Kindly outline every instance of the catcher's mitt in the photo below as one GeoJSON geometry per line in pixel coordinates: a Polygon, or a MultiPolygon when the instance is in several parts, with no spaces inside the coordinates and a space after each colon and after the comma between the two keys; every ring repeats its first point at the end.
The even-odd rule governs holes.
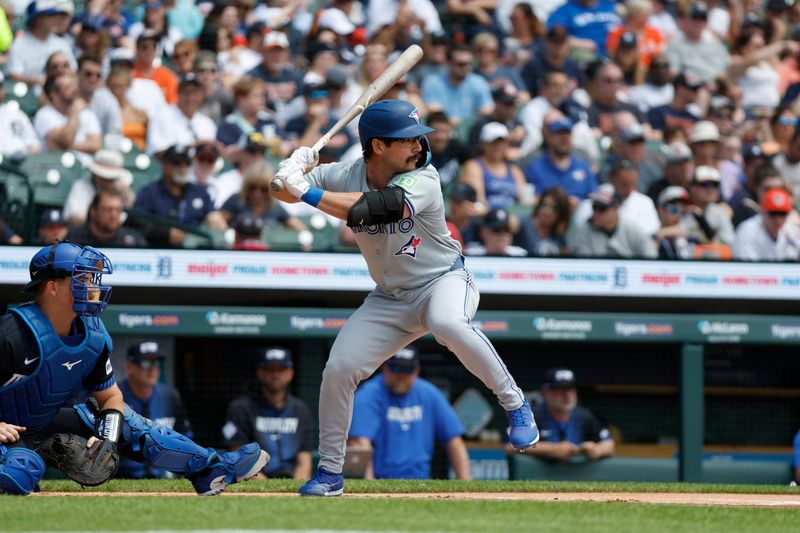
{"type": "Polygon", "coordinates": [[[52,436],[43,441],[36,450],[48,466],[60,470],[68,477],[83,486],[94,486],[102,484],[115,475],[118,469],[120,460],[116,444],[109,440],[100,440],[94,443],[91,448],[87,448],[87,439],[77,435],[59,433],[52,436]]]}

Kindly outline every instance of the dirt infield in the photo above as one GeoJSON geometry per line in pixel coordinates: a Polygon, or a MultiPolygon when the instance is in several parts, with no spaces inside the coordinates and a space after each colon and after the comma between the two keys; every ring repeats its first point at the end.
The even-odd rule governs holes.
{"type": "MultiPolygon", "coordinates": [[[[716,506],[779,507],[800,508],[800,495],[786,494],[735,494],[713,493],[639,493],[605,492],[564,493],[504,492],[500,493],[482,492],[451,492],[449,493],[380,493],[344,494],[343,498],[360,499],[429,499],[474,500],[534,501],[547,502],[609,502],[643,504],[666,504],[716,506]]],[[[179,492],[43,492],[33,495],[37,497],[69,496],[152,497],[195,496],[191,493],[179,492]]],[[[222,497],[297,497],[297,493],[261,493],[225,492],[222,497]]]]}

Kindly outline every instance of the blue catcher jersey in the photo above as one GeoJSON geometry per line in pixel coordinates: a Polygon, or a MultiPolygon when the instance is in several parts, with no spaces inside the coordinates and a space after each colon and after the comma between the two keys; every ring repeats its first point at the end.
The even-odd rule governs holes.
{"type": "MultiPolygon", "coordinates": [[[[134,395],[129,386],[127,380],[119,381],[119,386],[127,405],[134,411],[156,425],[162,425],[174,430],[189,438],[193,438],[193,432],[180,395],[177,390],[170,386],[160,383],[155,386],[150,397],[144,400],[134,395]]],[[[167,471],[157,469],[136,461],[121,456],[120,468],[117,476],[129,478],[150,478],[173,477],[167,471]]]]}
{"type": "Polygon", "coordinates": [[[408,394],[401,396],[392,394],[385,385],[383,376],[379,375],[361,385],[355,395],[354,412],[349,437],[369,437],[374,447],[374,472],[376,478],[430,479],[431,463],[435,442],[445,444],[454,437],[464,434],[463,426],[452,407],[438,388],[424,379],[417,378],[408,394]]]}
{"type": "Polygon", "coordinates": [[[113,370],[108,356],[112,348],[111,340],[102,322],[80,317],[75,319],[69,336],[59,337],[48,320],[35,303],[29,303],[11,309],[9,313],[0,318],[0,330],[3,334],[0,340],[0,399],[0,421],[26,427],[28,433],[33,433],[47,425],[64,405],[83,387],[92,392],[106,389],[114,384],[113,370]]]}
{"type": "Polygon", "coordinates": [[[293,477],[296,456],[300,452],[310,452],[312,447],[311,424],[311,413],[303,401],[291,395],[287,395],[286,403],[283,409],[277,409],[264,403],[254,390],[252,393],[238,397],[229,405],[225,424],[222,429],[225,445],[229,447],[236,447],[255,440],[271,457],[269,464],[263,469],[263,473],[271,477],[293,477]]]}

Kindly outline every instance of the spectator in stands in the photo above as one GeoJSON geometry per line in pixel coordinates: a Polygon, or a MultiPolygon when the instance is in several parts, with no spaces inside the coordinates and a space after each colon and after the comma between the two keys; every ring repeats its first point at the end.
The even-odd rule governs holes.
{"type": "Polygon", "coordinates": [[[504,84],[492,90],[492,96],[494,104],[494,111],[487,116],[479,116],[469,130],[468,142],[469,146],[477,146],[480,141],[480,133],[484,125],[490,122],[497,122],[506,126],[509,130],[507,155],[510,160],[516,161],[522,156],[521,148],[527,134],[525,125],[517,117],[517,104],[521,102],[519,92],[512,84],[504,84]]]}
{"type": "Polygon", "coordinates": [[[607,38],[607,47],[609,54],[613,54],[617,48],[623,44],[623,37],[626,33],[633,37],[632,41],[635,47],[638,47],[640,63],[645,67],[649,67],[653,59],[661,54],[666,44],[666,40],[659,30],[648,24],[648,19],[654,10],[651,0],[626,0],[625,5],[626,13],[624,23],[609,32],[607,38]]]}
{"type": "Polygon", "coordinates": [[[212,141],[216,139],[217,127],[213,120],[199,111],[205,96],[204,88],[196,74],[190,73],[183,77],[178,88],[178,98],[175,104],[167,107],[157,120],[148,129],[148,151],[152,154],[156,154],[175,144],[192,145],[202,141],[212,141]]]}
{"type": "Polygon", "coordinates": [[[11,79],[35,85],[41,85],[45,83],[44,67],[48,58],[55,52],[61,52],[68,58],[72,68],[76,67],[69,43],[54,33],[55,25],[55,16],[59,11],[58,6],[47,0],[33,0],[26,7],[26,27],[22,34],[15,38],[8,52],[8,58],[5,71],[11,79]]]}
{"type": "Polygon", "coordinates": [[[441,111],[430,113],[427,118],[427,125],[435,130],[427,135],[431,152],[431,163],[438,171],[441,185],[444,187],[454,182],[459,173],[461,164],[469,155],[469,149],[455,137],[453,127],[445,113],[441,111]]]}
{"type": "Polygon", "coordinates": [[[782,55],[796,55],[800,50],[800,43],[790,40],[782,40],[766,44],[762,27],[752,25],[743,28],[732,46],[730,63],[727,67],[727,73],[729,78],[737,83],[742,92],[742,105],[748,110],[757,107],[773,108],[777,107],[780,101],[778,69],[780,65],[780,59],[782,55]]]}
{"type": "Polygon", "coordinates": [[[530,256],[557,256],[569,254],[566,242],[566,234],[571,220],[572,204],[566,191],[560,187],[552,187],[543,191],[539,197],[531,217],[524,217],[520,219],[520,228],[514,238],[514,244],[524,248],[530,256]]]}
{"type": "Polygon", "coordinates": [[[221,207],[226,200],[240,193],[244,175],[253,164],[264,160],[265,152],[268,147],[266,139],[258,132],[254,132],[239,139],[235,151],[230,152],[229,160],[233,163],[234,168],[214,178],[208,190],[217,209],[221,207]]]}
{"type": "Polygon", "coordinates": [[[534,57],[539,54],[538,50],[541,46],[541,38],[546,34],[546,28],[535,12],[531,3],[512,1],[499,1],[495,10],[495,16],[505,38],[503,40],[505,60],[519,70],[534,57]]]}
{"type": "Polygon", "coordinates": [[[45,246],[66,240],[68,232],[68,227],[67,222],[60,209],[52,208],[47,208],[42,213],[39,219],[39,224],[37,229],[38,237],[31,244],[35,246],[45,246]]]}
{"type": "Polygon", "coordinates": [[[248,75],[262,80],[265,84],[265,93],[268,106],[274,110],[278,110],[303,92],[302,73],[291,66],[289,41],[285,33],[278,31],[273,31],[264,35],[262,49],[262,63],[250,71],[248,75]]]}
{"type": "Polygon", "coordinates": [[[56,77],[60,75],[73,73],[73,65],[68,55],[60,51],[58,51],[51,54],[46,60],[44,70],[44,77],[45,81],[49,77],[56,77]]]}
{"type": "Polygon", "coordinates": [[[754,216],[759,210],[761,195],[770,188],[786,186],[782,176],[771,164],[771,160],[759,143],[746,146],[744,150],[744,165],[743,172],[745,180],[744,185],[738,189],[730,200],[730,204],[733,209],[733,215],[732,220],[735,227],[742,222],[754,216]]]}
{"type": "Polygon", "coordinates": [[[573,123],[569,118],[563,117],[548,123],[543,129],[545,144],[545,153],[530,163],[525,169],[525,178],[539,194],[553,187],[562,187],[570,197],[571,202],[576,205],[597,188],[597,181],[588,163],[572,155],[572,133],[573,123]]]}
{"type": "Polygon", "coordinates": [[[38,110],[34,118],[34,128],[41,141],[43,150],[74,150],[83,164],[88,164],[91,160],[91,156],[102,147],[100,124],[95,114],[89,109],[86,101],[79,96],[77,80],[73,74],[66,74],[53,78],[48,78],[44,87],[44,92],[48,97],[50,104],[38,110]]]}
{"type": "Polygon", "coordinates": [[[156,62],[158,47],[162,34],[154,30],[146,29],[136,38],[136,53],[133,74],[134,78],[143,78],[152,80],[159,86],[165,99],[168,104],[174,104],[178,98],[178,91],[179,79],[176,74],[161,64],[156,62]]]}
{"type": "Polygon", "coordinates": [[[226,78],[229,76],[233,79],[237,79],[258,66],[262,60],[261,50],[263,39],[268,26],[261,22],[256,22],[248,26],[245,37],[246,41],[244,46],[238,46],[228,50],[218,52],[217,56],[223,74],[226,78]]]}
{"type": "Polygon", "coordinates": [[[513,163],[508,160],[507,152],[509,130],[505,125],[496,122],[492,122],[485,125],[481,130],[479,150],[478,156],[465,162],[459,180],[469,184],[476,190],[478,201],[488,205],[493,208],[505,208],[516,203],[532,203],[533,197],[526,198],[526,185],[525,178],[521,170],[513,163]]]}
{"type": "Polygon", "coordinates": [[[697,114],[699,110],[697,106],[698,92],[703,86],[702,80],[694,74],[688,73],[680,73],[673,82],[673,97],[670,103],[662,106],[651,108],[647,115],[647,119],[653,131],[654,137],[662,138],[665,128],[679,126],[688,132],[700,118],[697,114]]]}
{"type": "Polygon", "coordinates": [[[692,160],[692,153],[689,147],[678,140],[663,147],[662,152],[665,158],[665,162],[663,178],[652,183],[647,191],[647,195],[656,203],[659,196],[663,190],[671,186],[687,188],[693,176],[694,166],[692,160]]]}
{"type": "Polygon", "coordinates": [[[611,168],[618,162],[622,160],[630,161],[637,169],[639,179],[637,185],[639,191],[643,192],[647,190],[651,184],[662,178],[663,172],[660,166],[648,152],[646,148],[646,135],[644,127],[635,121],[626,126],[616,135],[610,152],[600,172],[599,181],[606,181],[611,168]]]}
{"type": "Polygon", "coordinates": [[[463,249],[467,243],[478,240],[478,230],[480,226],[480,217],[485,214],[486,208],[485,204],[477,203],[477,194],[474,188],[467,183],[457,182],[452,187],[449,194],[450,206],[447,218],[447,222],[455,238],[461,242],[463,249]],[[458,231],[457,235],[452,230],[458,231]]]}
{"type": "Polygon", "coordinates": [[[156,57],[160,58],[165,56],[169,57],[173,55],[176,45],[183,37],[182,32],[176,27],[170,24],[170,20],[167,12],[167,6],[159,0],[147,0],[144,4],[144,13],[142,21],[131,24],[127,32],[131,39],[138,41],[138,38],[146,32],[150,33],[157,37],[156,41],[156,57]]]}
{"type": "Polygon", "coordinates": [[[497,89],[506,85],[511,85],[520,93],[519,97],[522,102],[529,100],[530,96],[518,70],[508,65],[501,64],[499,39],[493,34],[488,32],[482,32],[474,37],[472,44],[476,60],[475,73],[481,76],[489,83],[491,90],[497,89]]]}
{"type": "Polygon", "coordinates": [[[261,238],[265,225],[262,218],[251,214],[248,211],[238,215],[231,225],[235,232],[235,237],[232,249],[236,250],[251,251],[264,251],[269,250],[269,246],[264,243],[261,238]]]}
{"type": "Polygon", "coordinates": [[[119,102],[109,90],[103,86],[102,71],[102,63],[100,59],[94,56],[84,54],[78,61],[78,85],[80,98],[87,102],[90,110],[94,113],[100,123],[101,131],[104,136],[110,134],[120,134],[122,130],[122,115],[119,102]]]}
{"type": "Polygon", "coordinates": [[[639,85],[631,86],[628,92],[628,99],[629,103],[638,106],[643,112],[648,113],[652,109],[670,104],[674,96],[674,90],[671,73],[669,67],[669,62],[664,56],[659,56],[654,58],[647,72],[645,82],[639,85]]]}
{"type": "Polygon", "coordinates": [[[138,150],[144,151],[146,147],[147,132],[149,123],[148,115],[144,110],[137,108],[130,103],[127,97],[128,92],[131,88],[132,77],[128,69],[114,67],[107,78],[108,89],[116,99],[120,109],[121,123],[121,134],[132,141],[138,150]]]}
{"type": "MultiPolygon", "coordinates": [[[[543,141],[542,130],[545,115],[555,109],[560,109],[561,105],[569,98],[570,91],[569,82],[566,72],[554,68],[544,73],[539,95],[523,106],[519,113],[519,117],[527,131],[528,136],[523,145],[522,152],[523,157],[531,154],[540,147],[543,141]]],[[[591,142],[596,142],[593,138],[591,142]]]]}
{"type": "Polygon", "coordinates": [[[761,202],[761,213],[750,218],[740,224],[736,231],[736,236],[733,245],[733,255],[735,259],[751,261],[797,261],[800,257],[800,228],[793,223],[786,222],[792,210],[791,197],[785,190],[775,188],[767,190],[763,195],[761,202]]]}
{"type": "Polygon", "coordinates": [[[339,59],[339,55],[336,46],[332,43],[321,41],[312,41],[307,44],[305,53],[308,63],[308,67],[303,79],[303,84],[321,84],[325,83],[329,69],[337,64],[339,59]]]}
{"type": "Polygon", "coordinates": [[[134,77],[134,67],[135,55],[123,47],[109,51],[109,57],[112,70],[123,70],[130,76],[130,85],[125,94],[125,98],[133,108],[141,109],[147,114],[149,124],[154,124],[160,117],[168,106],[162,90],[156,82],[151,79],[134,77]]]}
{"type": "Polygon", "coordinates": [[[739,165],[722,157],[722,139],[716,125],[710,121],[698,121],[692,128],[688,139],[690,147],[693,153],[694,166],[707,166],[715,168],[720,171],[720,191],[722,199],[730,199],[739,184],[741,171],[739,165]]]}
{"type": "Polygon", "coordinates": [[[21,236],[18,235],[14,229],[7,225],[5,221],[0,217],[0,244],[5,244],[16,245],[23,244],[23,240],[21,236]]]}
{"type": "Polygon", "coordinates": [[[432,74],[422,82],[422,93],[423,99],[430,112],[440,110],[445,112],[452,122],[456,125],[477,115],[487,115],[492,112],[493,106],[490,87],[484,78],[472,71],[473,54],[467,46],[455,44],[448,49],[446,70],[432,74]]]}
{"type": "Polygon", "coordinates": [[[469,457],[463,439],[464,427],[455,411],[440,390],[430,382],[419,377],[420,369],[419,357],[416,349],[410,346],[400,350],[382,366],[381,374],[362,384],[355,393],[352,423],[349,432],[348,446],[373,449],[372,463],[368,467],[364,478],[425,479],[431,478],[431,463],[434,453],[434,445],[438,442],[446,448],[450,463],[457,479],[471,480],[469,457]],[[393,417],[394,412],[415,413],[419,416],[393,417]]]}
{"type": "Polygon", "coordinates": [[[656,231],[650,232],[642,227],[641,222],[635,218],[630,218],[620,212],[620,197],[611,183],[599,186],[597,190],[589,195],[593,212],[588,219],[583,219],[576,214],[573,221],[573,226],[568,237],[568,244],[571,254],[580,257],[656,258],[657,252],[652,236],[656,231]]]}
{"type": "Polygon", "coordinates": [[[534,406],[534,415],[540,430],[541,439],[537,445],[522,451],[527,454],[549,460],[567,462],[579,455],[583,455],[590,460],[597,460],[612,456],[615,450],[615,443],[609,431],[601,421],[590,411],[578,405],[578,400],[575,375],[572,370],[565,368],[554,368],[547,371],[541,389],[543,401],[534,406]]]}
{"type": "Polygon", "coordinates": [[[0,154],[5,157],[20,158],[25,155],[41,151],[41,143],[28,116],[20,109],[17,103],[11,104],[6,101],[5,77],[0,71],[0,137],[2,141],[0,145],[0,154]]]}
{"type": "Polygon", "coordinates": [[[676,73],[683,72],[695,74],[704,82],[708,82],[725,73],[730,61],[730,56],[724,44],[718,39],[706,33],[708,17],[708,6],[703,2],[695,2],[688,13],[682,17],[682,34],[671,39],[664,52],[665,57],[669,60],[671,69],[676,73]]]}
{"type": "Polygon", "coordinates": [[[260,219],[267,225],[281,224],[285,227],[299,231],[307,229],[305,225],[296,218],[290,216],[283,208],[281,204],[273,199],[270,192],[270,184],[274,174],[273,169],[265,161],[261,160],[255,162],[248,167],[244,174],[244,180],[240,193],[231,196],[219,209],[226,220],[232,221],[245,212],[260,219]]]}
{"type": "Polygon", "coordinates": [[[229,90],[224,86],[218,71],[216,56],[213,52],[206,50],[199,50],[195,61],[193,72],[200,81],[204,91],[204,99],[198,111],[211,119],[216,125],[233,110],[233,101],[229,90]]]}
{"type": "Polygon", "coordinates": [[[681,224],[687,231],[690,238],[695,242],[728,245],[733,244],[734,231],[731,219],[731,209],[726,205],[720,203],[720,173],[715,167],[699,166],[695,168],[693,178],[689,186],[691,204],[681,224]]]}
{"type": "Polygon", "coordinates": [[[220,159],[221,155],[216,143],[212,142],[201,142],[195,146],[194,155],[192,161],[192,167],[190,171],[190,181],[206,189],[206,190],[214,201],[216,190],[213,183],[216,173],[223,163],[220,159]]]}
{"type": "Polygon", "coordinates": [[[614,3],[608,0],[568,0],[551,14],[547,22],[548,29],[560,25],[565,26],[571,38],[571,47],[594,53],[598,57],[604,57],[606,53],[606,36],[611,29],[621,24],[621,20],[616,12],[614,3]]]}
{"type": "Polygon", "coordinates": [[[521,75],[531,96],[539,95],[546,73],[556,70],[565,72],[568,78],[570,92],[584,84],[585,78],[584,72],[576,62],[569,57],[570,47],[570,39],[567,29],[563,26],[556,25],[549,28],[545,37],[543,49],[541,54],[537,53],[529,62],[524,65],[521,75]]]}
{"type": "Polygon", "coordinates": [[[636,35],[630,31],[624,31],[620,36],[617,47],[611,56],[611,60],[621,68],[623,75],[626,87],[630,87],[642,84],[645,78],[646,70],[641,60],[636,35]]]}
{"type": "Polygon", "coordinates": [[[115,190],[123,195],[125,208],[133,205],[135,195],[131,188],[132,180],[132,174],[123,166],[124,158],[120,152],[108,149],[101,149],[96,153],[92,162],[89,166],[90,175],[82,178],[73,183],[64,204],[64,216],[71,225],[80,225],[85,222],[90,205],[98,191],[115,190]]]}
{"type": "Polygon", "coordinates": [[[198,228],[204,223],[214,229],[224,229],[228,225],[219,212],[214,210],[213,202],[204,188],[189,182],[189,170],[194,150],[184,145],[173,145],[164,151],[161,157],[163,174],[161,179],[143,188],[137,196],[134,209],[145,215],[145,220],[136,222],[142,225],[145,238],[154,246],[180,246],[186,238],[186,231],[170,225],[170,221],[174,221],[185,227],[198,228]],[[147,218],[148,214],[157,218],[147,218]]]}
{"type": "Polygon", "coordinates": [[[278,154],[284,153],[279,146],[281,141],[280,137],[282,132],[278,127],[273,117],[265,108],[265,102],[264,81],[244,75],[233,87],[233,92],[235,111],[227,116],[219,126],[217,133],[217,138],[226,148],[225,153],[229,156],[238,148],[238,144],[242,139],[253,133],[260,133],[269,145],[278,148],[278,154]]]}
{"type": "Polygon", "coordinates": [[[143,248],[148,246],[147,242],[137,230],[122,226],[122,216],[124,209],[124,197],[119,191],[111,189],[109,190],[98,190],[89,208],[86,222],[82,225],[70,228],[68,239],[73,242],[86,246],[101,248],[118,247],[123,248],[143,248]]]}
{"type": "Polygon", "coordinates": [[[178,76],[183,76],[194,70],[195,60],[197,56],[198,48],[196,41],[186,39],[182,39],[175,43],[172,55],[172,62],[178,76]]]}
{"type": "Polygon", "coordinates": [[[773,140],[777,143],[781,152],[785,152],[788,148],[797,130],[797,127],[800,122],[794,110],[782,107],[778,107],[773,114],[770,123],[773,140]]]}
{"type": "MultiPolygon", "coordinates": [[[[785,179],[793,192],[796,199],[800,200],[800,128],[798,128],[788,145],[786,150],[776,155],[772,162],[773,165],[785,179]]],[[[2,115],[2,107],[0,107],[0,115],[2,115]]]]}
{"type": "Polygon", "coordinates": [[[661,227],[655,236],[658,247],[658,259],[672,260],[677,259],[688,260],[693,258],[692,251],[692,246],[688,239],[688,231],[680,224],[686,213],[690,198],[688,193],[683,187],[671,185],[667,187],[660,192],[657,198],[658,211],[661,222],[661,227]]]}
{"type": "Polygon", "coordinates": [[[513,244],[515,230],[518,231],[519,221],[504,209],[491,209],[483,218],[478,229],[478,241],[468,242],[465,251],[465,255],[476,256],[491,256],[522,257],[527,255],[526,249],[513,244]]]}
{"type": "MultiPolygon", "coordinates": [[[[595,72],[593,80],[594,90],[594,97],[588,110],[589,124],[595,131],[596,137],[612,134],[613,115],[621,111],[628,111],[636,117],[638,122],[642,123],[644,118],[642,113],[637,107],[619,100],[618,95],[624,82],[623,73],[619,66],[609,61],[600,65],[595,72]]],[[[573,3],[578,0],[569,0],[573,3]]]]}
{"type": "MultiPolygon", "coordinates": [[[[324,85],[314,85],[310,84],[305,86],[304,95],[306,110],[304,114],[289,121],[286,125],[285,129],[287,137],[294,147],[301,146],[311,146],[335,124],[330,115],[330,101],[328,88],[324,85]]],[[[319,151],[319,157],[320,163],[327,163],[339,161],[344,154],[357,141],[348,128],[344,128],[330,139],[327,145],[319,151]]]]}
{"type": "MultiPolygon", "coordinates": [[[[130,346],[127,352],[125,365],[126,377],[118,383],[126,404],[144,417],[156,424],[166,426],[190,438],[194,435],[181,396],[175,388],[160,381],[162,366],[166,357],[164,350],[156,340],[144,340],[130,346]]],[[[153,478],[170,477],[169,473],[123,458],[117,476],[123,478],[153,478]]]]}
{"type": "Polygon", "coordinates": [[[404,16],[400,11],[406,11],[405,16],[410,14],[415,16],[415,33],[419,34],[423,31],[428,34],[443,33],[443,28],[436,8],[431,0],[410,0],[406,3],[395,0],[368,0],[366,9],[367,31],[371,36],[378,33],[381,28],[387,25],[392,25],[398,16],[404,16]]]}
{"type": "Polygon", "coordinates": [[[269,347],[262,351],[255,374],[257,379],[245,392],[230,403],[227,410],[226,421],[222,428],[225,446],[231,449],[236,449],[249,442],[256,441],[272,458],[261,472],[268,477],[280,477],[300,479],[307,479],[311,476],[312,458],[312,416],[308,407],[301,399],[288,392],[295,374],[291,351],[282,347],[269,347]]]}

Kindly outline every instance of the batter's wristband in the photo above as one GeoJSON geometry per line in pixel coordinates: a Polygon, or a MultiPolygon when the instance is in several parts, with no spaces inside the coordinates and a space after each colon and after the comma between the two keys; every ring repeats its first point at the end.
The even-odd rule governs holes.
{"type": "Polygon", "coordinates": [[[307,191],[299,198],[304,202],[314,207],[317,207],[321,200],[324,192],[324,190],[316,187],[312,187],[307,191]]]}

